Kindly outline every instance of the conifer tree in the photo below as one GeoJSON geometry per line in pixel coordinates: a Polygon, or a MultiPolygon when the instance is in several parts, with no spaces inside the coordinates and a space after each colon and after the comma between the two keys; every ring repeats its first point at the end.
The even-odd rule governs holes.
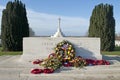
{"type": "Polygon", "coordinates": [[[96,6],[95,7],[93,10],[92,15],[90,19],[90,24],[88,34],[89,37],[100,37],[101,41],[101,50],[104,51],[113,51],[115,46],[115,20],[113,16],[113,6],[108,4],[100,4],[96,6]]]}
{"type": "Polygon", "coordinates": [[[6,9],[3,10],[2,15],[1,31],[2,45],[4,51],[21,51],[22,49],[22,41],[23,37],[28,37],[29,35],[29,26],[27,18],[25,5],[20,1],[18,0],[13,1],[15,2],[9,1],[6,6],[6,9]]]}

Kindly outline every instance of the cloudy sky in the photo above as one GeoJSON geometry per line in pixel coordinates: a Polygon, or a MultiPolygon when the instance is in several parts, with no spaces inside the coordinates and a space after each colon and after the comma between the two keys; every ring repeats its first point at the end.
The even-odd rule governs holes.
{"type": "MultiPolygon", "coordinates": [[[[26,5],[28,21],[30,26],[34,31],[37,36],[39,36],[48,35],[46,36],[52,35],[56,32],[58,25],[58,19],[60,16],[61,20],[61,28],[63,32],[65,35],[74,36],[82,36],[86,35],[87,32],[89,27],[89,20],[92,13],[93,8],[94,10],[95,5],[97,5],[101,3],[105,3],[112,4],[114,7],[114,17],[116,21],[116,33],[120,33],[120,0],[33,0],[20,0],[26,5]]],[[[1,24],[2,10],[6,8],[5,7],[8,1],[15,1],[13,0],[0,0],[0,26],[1,24]]]]}

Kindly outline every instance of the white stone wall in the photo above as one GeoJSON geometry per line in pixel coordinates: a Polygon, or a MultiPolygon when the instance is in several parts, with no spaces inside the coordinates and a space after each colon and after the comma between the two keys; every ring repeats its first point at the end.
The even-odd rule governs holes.
{"type": "Polygon", "coordinates": [[[120,46],[120,40],[115,40],[115,46],[120,46]]]}
{"type": "Polygon", "coordinates": [[[24,38],[23,41],[23,55],[21,57],[22,60],[29,61],[36,59],[40,59],[47,58],[47,56],[51,53],[55,51],[53,50],[57,43],[61,42],[63,40],[67,40],[73,44],[75,48],[76,52],[76,56],[80,56],[79,55],[85,58],[96,59],[102,59],[102,57],[100,53],[100,39],[98,38],[89,38],[73,37],[68,37],[58,38],[42,37],[31,37],[27,38],[24,38]]]}

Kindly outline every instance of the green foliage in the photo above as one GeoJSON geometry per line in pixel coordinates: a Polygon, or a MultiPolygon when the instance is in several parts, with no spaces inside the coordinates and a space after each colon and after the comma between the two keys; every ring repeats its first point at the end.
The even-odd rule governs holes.
{"type": "Polygon", "coordinates": [[[35,36],[35,33],[31,27],[29,27],[29,36],[35,36]]]}
{"type": "Polygon", "coordinates": [[[96,6],[95,7],[93,10],[92,15],[90,19],[90,24],[88,34],[89,37],[100,37],[101,39],[101,50],[104,51],[113,51],[115,46],[115,21],[113,15],[113,7],[112,5],[104,4],[106,5],[100,4],[96,6]]]}
{"type": "Polygon", "coordinates": [[[22,55],[22,52],[20,51],[16,51],[15,52],[13,51],[8,52],[6,51],[3,52],[4,51],[0,52],[0,56],[7,55],[22,55]]]}
{"type": "Polygon", "coordinates": [[[55,70],[61,67],[62,65],[61,61],[56,57],[52,57],[45,59],[43,63],[41,64],[39,64],[45,68],[54,69],[55,70]]]}
{"type": "Polygon", "coordinates": [[[74,66],[75,67],[83,67],[87,65],[87,64],[86,60],[79,56],[77,57],[75,57],[71,62],[74,66]]]}
{"type": "Polygon", "coordinates": [[[0,56],[7,55],[22,55],[22,52],[20,51],[4,51],[3,53],[2,48],[1,46],[0,48],[0,56]]]}
{"type": "Polygon", "coordinates": [[[26,14],[26,10],[25,6],[21,1],[17,0],[13,1],[15,2],[11,2],[11,1],[7,3],[6,7],[7,8],[3,10],[2,15],[2,19],[1,30],[2,46],[4,51],[21,51],[22,49],[22,41],[23,37],[28,37],[29,35],[29,26],[26,14]]]}
{"type": "Polygon", "coordinates": [[[107,51],[103,51],[102,54],[103,55],[119,55],[120,57],[120,51],[109,51],[111,52],[107,51]]]}

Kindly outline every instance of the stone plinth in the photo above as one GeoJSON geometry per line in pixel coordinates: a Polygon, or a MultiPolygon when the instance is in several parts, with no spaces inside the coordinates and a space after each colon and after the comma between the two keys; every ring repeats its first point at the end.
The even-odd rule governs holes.
{"type": "Polygon", "coordinates": [[[56,44],[64,40],[67,40],[73,44],[75,48],[76,52],[76,56],[80,56],[79,55],[83,57],[83,58],[96,59],[102,59],[102,55],[100,53],[100,38],[92,38],[84,37],[86,38],[82,37],[60,37],[56,38],[44,37],[30,37],[28,38],[23,38],[23,55],[21,56],[21,60],[26,61],[30,61],[36,59],[40,59],[47,58],[49,54],[54,52],[54,48],[56,47],[56,44]]]}

